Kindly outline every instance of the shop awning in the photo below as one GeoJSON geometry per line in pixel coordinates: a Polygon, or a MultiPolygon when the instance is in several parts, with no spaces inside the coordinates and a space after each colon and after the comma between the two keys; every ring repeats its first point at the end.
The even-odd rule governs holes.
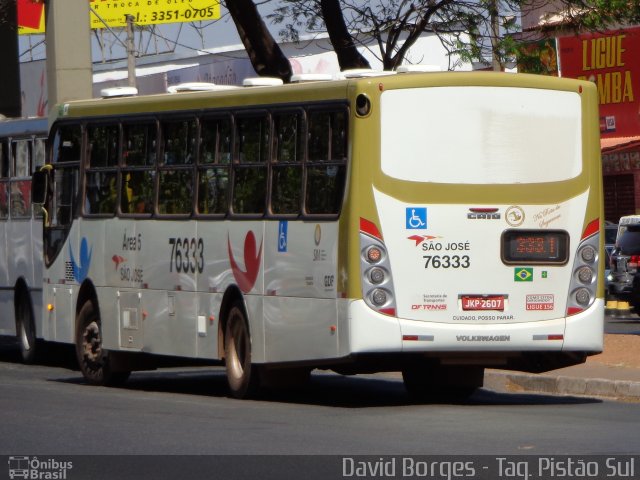
{"type": "Polygon", "coordinates": [[[615,137],[601,138],[600,142],[601,144],[601,149],[602,153],[610,153],[616,151],[629,149],[634,148],[640,149],[640,136],[629,136],[627,137],[615,137]]]}

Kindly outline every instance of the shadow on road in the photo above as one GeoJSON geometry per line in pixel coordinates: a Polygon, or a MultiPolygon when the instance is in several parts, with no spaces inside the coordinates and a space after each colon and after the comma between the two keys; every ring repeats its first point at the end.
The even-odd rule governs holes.
{"type": "MultiPolygon", "coordinates": [[[[65,368],[73,370],[78,370],[78,368],[73,345],[68,345],[56,343],[42,342],[38,342],[37,346],[38,350],[38,357],[35,363],[38,365],[65,368]]],[[[16,339],[12,337],[0,337],[0,362],[18,363],[22,363],[22,360],[16,339]]]]}
{"type": "MultiPolygon", "coordinates": [[[[517,393],[503,393],[480,389],[469,398],[463,401],[447,401],[417,402],[408,395],[400,379],[386,378],[376,378],[372,375],[366,376],[349,376],[320,372],[312,375],[308,383],[297,388],[263,389],[255,400],[228,400],[238,402],[238,406],[249,405],[255,401],[343,408],[361,408],[423,406],[435,405],[478,406],[564,405],[602,403],[602,400],[580,397],[517,393]]],[[[172,369],[152,372],[137,372],[118,390],[216,397],[229,397],[224,370],[220,368],[198,368],[177,371],[172,369]]],[[[59,378],[54,381],[85,385],[89,388],[101,388],[88,386],[82,376],[71,378],[59,378]]]]}
{"type": "MultiPolygon", "coordinates": [[[[435,405],[482,406],[560,405],[601,403],[601,400],[579,397],[518,393],[505,393],[480,389],[469,398],[463,401],[417,402],[408,395],[399,376],[381,375],[346,376],[316,370],[308,383],[296,388],[263,389],[256,401],[286,403],[345,408],[368,408],[398,406],[435,405]]],[[[134,372],[124,385],[113,390],[219,397],[228,397],[228,391],[223,367],[200,367],[172,368],[154,371],[134,372]]],[[[50,343],[44,345],[43,359],[36,365],[61,368],[78,371],[73,346],[50,343]]],[[[15,340],[0,337],[0,362],[13,363],[22,363],[15,340]]],[[[105,388],[89,386],[79,372],[70,377],[57,374],[51,381],[85,386],[89,388],[105,388]]],[[[228,399],[241,406],[245,401],[228,399]]]]}

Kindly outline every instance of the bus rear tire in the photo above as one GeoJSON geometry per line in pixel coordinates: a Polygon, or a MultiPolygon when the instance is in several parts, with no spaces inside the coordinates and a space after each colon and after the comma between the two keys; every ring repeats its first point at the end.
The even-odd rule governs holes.
{"type": "Polygon", "coordinates": [[[241,399],[253,397],[257,394],[260,384],[258,366],[251,363],[251,340],[246,316],[243,307],[240,302],[236,302],[231,308],[227,317],[224,340],[226,375],[231,396],[241,399]]]}
{"type": "Polygon", "coordinates": [[[76,334],[76,356],[81,371],[85,379],[92,385],[112,386],[124,383],[130,375],[130,371],[113,371],[110,365],[110,354],[102,345],[102,333],[99,312],[92,301],[86,301],[82,307],[78,315],[76,334]]]}
{"type": "Polygon", "coordinates": [[[438,403],[449,402],[463,402],[473,395],[478,388],[483,386],[484,368],[472,366],[449,367],[439,366],[413,366],[403,369],[402,374],[405,387],[410,396],[416,400],[438,403]]]}
{"type": "Polygon", "coordinates": [[[39,350],[41,346],[36,337],[35,323],[29,295],[22,291],[16,301],[15,308],[16,336],[22,359],[25,364],[33,364],[37,359],[39,350]]]}

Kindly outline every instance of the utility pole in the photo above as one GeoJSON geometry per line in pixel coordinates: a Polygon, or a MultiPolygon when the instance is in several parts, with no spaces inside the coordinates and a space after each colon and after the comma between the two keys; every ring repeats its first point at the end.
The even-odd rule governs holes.
{"type": "Polygon", "coordinates": [[[126,24],[127,46],[127,55],[128,77],[128,85],[132,87],[136,87],[135,57],[134,34],[133,26],[134,20],[134,15],[126,15],[126,24]]]}
{"type": "Polygon", "coordinates": [[[87,0],[47,0],[45,4],[48,101],[50,109],[56,105],[67,101],[92,97],[92,66],[90,34],[89,4],[87,0]]]}

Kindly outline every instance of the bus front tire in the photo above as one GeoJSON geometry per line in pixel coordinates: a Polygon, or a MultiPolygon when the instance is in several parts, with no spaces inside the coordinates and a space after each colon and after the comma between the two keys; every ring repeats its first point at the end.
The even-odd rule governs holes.
{"type": "Polygon", "coordinates": [[[92,301],[87,301],[80,310],[78,317],[76,335],[76,355],[80,369],[84,377],[90,384],[106,386],[119,385],[125,382],[130,375],[130,371],[112,371],[110,364],[110,353],[102,347],[102,334],[100,316],[92,301]]]}
{"type": "Polygon", "coordinates": [[[231,308],[227,318],[224,339],[226,373],[230,394],[235,398],[243,399],[255,396],[260,384],[258,366],[251,363],[251,341],[247,319],[241,304],[237,302],[231,308]]]}

